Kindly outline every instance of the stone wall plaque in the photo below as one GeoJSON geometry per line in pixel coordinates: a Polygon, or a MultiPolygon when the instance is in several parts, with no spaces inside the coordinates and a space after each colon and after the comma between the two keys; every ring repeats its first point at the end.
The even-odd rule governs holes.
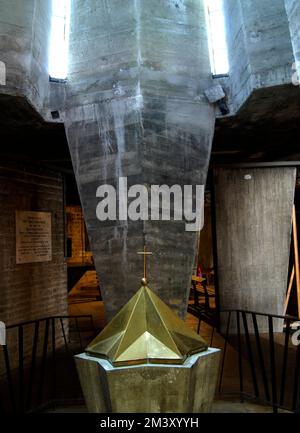
{"type": "Polygon", "coordinates": [[[16,264],[30,263],[47,262],[52,260],[52,240],[51,217],[51,213],[46,212],[16,211],[16,264]]]}

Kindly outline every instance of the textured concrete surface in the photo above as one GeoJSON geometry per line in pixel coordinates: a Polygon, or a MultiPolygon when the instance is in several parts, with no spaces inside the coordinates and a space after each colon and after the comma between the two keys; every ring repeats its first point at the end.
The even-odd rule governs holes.
{"type": "Polygon", "coordinates": [[[39,112],[43,113],[45,101],[48,97],[49,83],[48,61],[51,19],[51,0],[28,0],[24,1],[16,0],[0,0],[0,32],[1,36],[0,47],[0,61],[4,62],[6,66],[6,86],[0,86],[0,92],[5,94],[25,96],[30,102],[39,112]]]}
{"type": "Polygon", "coordinates": [[[298,73],[298,77],[300,77],[300,24],[299,26],[300,20],[300,4],[298,0],[285,0],[285,4],[288,18],[291,36],[292,43],[294,51],[294,55],[296,63],[298,73]]]}
{"type": "MultiPolygon", "coordinates": [[[[213,402],[211,413],[249,413],[264,413],[269,414],[273,413],[273,409],[269,406],[264,405],[249,401],[242,402],[237,399],[233,398],[227,398],[225,399],[218,399],[213,402]]],[[[77,406],[66,406],[51,408],[47,409],[44,413],[88,413],[86,406],[80,405],[77,406]]],[[[290,413],[286,411],[279,410],[279,413],[290,413]]]]}
{"type": "Polygon", "coordinates": [[[259,89],[253,92],[236,115],[227,117],[218,118],[216,123],[211,162],[213,164],[230,164],[243,162],[247,163],[251,162],[274,161],[300,161],[300,150],[297,144],[299,135],[300,113],[300,86],[295,86],[291,84],[282,85],[259,89]]]}
{"type": "Polygon", "coordinates": [[[211,85],[210,70],[204,12],[202,1],[145,1],[141,0],[100,2],[73,0],[70,46],[70,71],[67,98],[66,129],[95,263],[99,276],[108,319],[112,317],[137,290],[142,272],[142,259],[137,254],[146,242],[149,250],[153,251],[149,267],[151,286],[165,301],[183,316],[186,310],[187,296],[194,259],[198,233],[186,233],[184,221],[162,222],[99,222],[96,217],[96,191],[99,186],[106,183],[116,185],[117,177],[124,176],[128,177],[128,186],[135,184],[151,185],[204,184],[208,166],[215,118],[214,107],[209,104],[203,91],[211,85]]]}
{"type": "Polygon", "coordinates": [[[114,368],[108,361],[91,357],[85,354],[75,356],[76,363],[85,399],[89,412],[103,413],[107,412],[118,413],[195,413],[210,412],[217,382],[220,354],[219,349],[209,349],[208,351],[191,356],[182,366],[148,364],[137,366],[114,368]]]}
{"type": "Polygon", "coordinates": [[[240,309],[282,315],[287,285],[292,223],[292,211],[294,200],[296,177],[296,168],[271,168],[267,169],[215,169],[214,175],[215,191],[218,270],[220,306],[221,310],[232,309],[240,309]]]}
{"type": "Polygon", "coordinates": [[[255,89],[291,83],[292,71],[292,64],[294,59],[288,22],[284,0],[225,0],[223,4],[225,19],[229,61],[230,67],[230,78],[224,81],[227,90],[232,114],[236,113],[249,96],[255,89]]]}

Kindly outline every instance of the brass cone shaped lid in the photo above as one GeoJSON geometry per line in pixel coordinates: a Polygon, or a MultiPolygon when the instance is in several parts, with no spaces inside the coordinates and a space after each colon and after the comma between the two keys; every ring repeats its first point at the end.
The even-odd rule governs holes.
{"type": "Polygon", "coordinates": [[[202,338],[192,330],[145,284],[140,289],[119,312],[97,337],[86,347],[86,352],[91,355],[108,359],[112,365],[116,366],[140,364],[149,362],[154,363],[162,363],[182,364],[189,355],[207,350],[208,346],[202,338]]]}

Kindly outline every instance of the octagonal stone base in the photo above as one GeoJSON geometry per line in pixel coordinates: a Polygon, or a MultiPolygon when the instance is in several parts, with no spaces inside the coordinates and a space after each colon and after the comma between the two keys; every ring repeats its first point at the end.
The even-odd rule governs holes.
{"type": "Polygon", "coordinates": [[[121,367],[114,367],[107,360],[89,356],[85,353],[75,356],[76,364],[88,411],[92,413],[197,413],[210,412],[216,387],[220,358],[220,350],[211,348],[206,351],[189,357],[183,365],[149,364],[121,367]]]}

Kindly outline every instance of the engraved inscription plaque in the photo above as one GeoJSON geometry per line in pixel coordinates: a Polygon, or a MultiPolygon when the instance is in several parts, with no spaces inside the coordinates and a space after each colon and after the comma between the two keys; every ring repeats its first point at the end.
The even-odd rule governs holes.
{"type": "Polygon", "coordinates": [[[16,264],[30,263],[47,262],[52,260],[52,241],[51,218],[51,213],[45,212],[21,211],[16,211],[16,264]]]}

